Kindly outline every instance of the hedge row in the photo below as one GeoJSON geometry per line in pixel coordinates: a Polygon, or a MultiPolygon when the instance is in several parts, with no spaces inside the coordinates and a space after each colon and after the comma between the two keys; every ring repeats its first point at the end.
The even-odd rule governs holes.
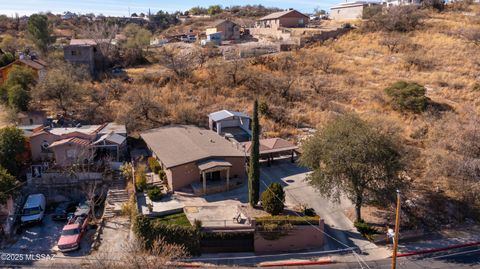
{"type": "Polygon", "coordinates": [[[225,233],[222,232],[218,233],[214,233],[202,232],[194,227],[190,226],[184,226],[173,224],[166,224],[162,222],[151,219],[141,215],[138,215],[134,221],[134,231],[138,238],[144,243],[144,247],[148,249],[151,247],[155,240],[162,237],[167,243],[181,245],[192,255],[199,255],[201,251],[201,241],[232,240],[245,240],[252,236],[243,232],[225,233]]]}
{"type": "Polygon", "coordinates": [[[135,218],[134,225],[134,231],[136,234],[144,243],[145,248],[150,248],[156,239],[163,238],[166,243],[180,245],[184,246],[191,255],[200,255],[200,232],[196,229],[194,227],[166,224],[149,219],[144,216],[140,215],[135,218]]]}
{"type": "Polygon", "coordinates": [[[278,215],[276,216],[268,216],[260,217],[256,218],[256,220],[257,224],[261,225],[268,224],[273,224],[271,223],[282,225],[280,224],[302,225],[308,225],[312,224],[314,225],[318,225],[320,218],[319,216],[296,216],[282,215],[278,215]]]}

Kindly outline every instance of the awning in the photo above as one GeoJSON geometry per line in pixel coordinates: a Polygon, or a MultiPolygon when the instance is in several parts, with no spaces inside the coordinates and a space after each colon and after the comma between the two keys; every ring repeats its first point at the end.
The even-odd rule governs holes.
{"type": "Polygon", "coordinates": [[[96,141],[93,144],[97,145],[104,142],[109,142],[118,145],[122,145],[126,139],[127,138],[123,136],[115,133],[109,133],[111,134],[106,134],[102,136],[96,141]]]}
{"type": "Polygon", "coordinates": [[[205,171],[216,168],[225,168],[232,167],[232,165],[231,163],[224,160],[209,160],[203,162],[197,163],[198,167],[200,171],[205,171]]]}

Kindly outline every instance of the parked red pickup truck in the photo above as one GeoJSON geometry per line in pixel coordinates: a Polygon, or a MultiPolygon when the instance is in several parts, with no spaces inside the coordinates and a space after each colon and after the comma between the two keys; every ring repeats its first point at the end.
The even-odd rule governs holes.
{"type": "Polygon", "coordinates": [[[88,226],[89,220],[89,212],[90,210],[88,205],[80,205],[77,209],[73,216],[69,219],[68,223],[64,227],[60,238],[58,242],[58,247],[61,252],[67,252],[77,250],[80,246],[81,239],[86,231],[88,226]]]}

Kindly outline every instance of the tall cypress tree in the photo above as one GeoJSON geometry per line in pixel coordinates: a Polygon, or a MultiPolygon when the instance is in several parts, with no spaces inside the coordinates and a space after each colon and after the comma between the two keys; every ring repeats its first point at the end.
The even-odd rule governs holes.
{"type": "Polygon", "coordinates": [[[249,203],[253,206],[257,204],[259,200],[260,184],[259,154],[259,134],[260,128],[258,116],[258,102],[259,101],[255,100],[253,109],[252,130],[252,140],[249,163],[248,179],[249,187],[249,203]]]}

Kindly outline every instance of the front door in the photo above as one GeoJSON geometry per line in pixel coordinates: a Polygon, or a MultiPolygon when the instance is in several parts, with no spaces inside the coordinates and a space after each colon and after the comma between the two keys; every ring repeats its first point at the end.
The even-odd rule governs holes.
{"type": "Polygon", "coordinates": [[[206,180],[209,181],[219,181],[221,180],[220,171],[216,171],[214,172],[210,172],[206,173],[206,180]]]}

